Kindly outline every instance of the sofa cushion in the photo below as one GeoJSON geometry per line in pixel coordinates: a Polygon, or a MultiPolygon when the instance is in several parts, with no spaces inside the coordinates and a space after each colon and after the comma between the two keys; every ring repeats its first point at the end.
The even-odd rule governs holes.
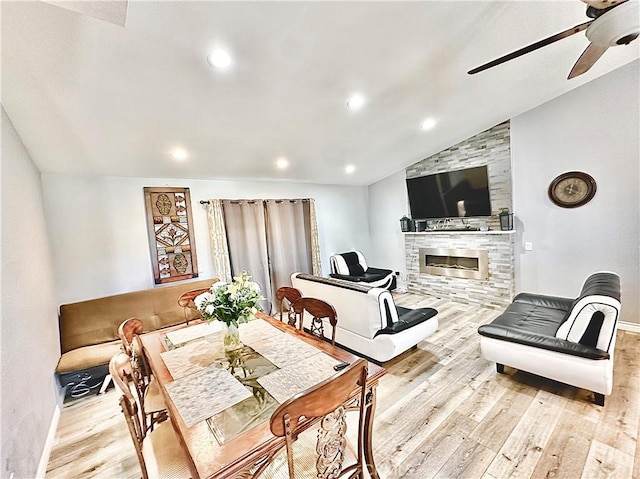
{"type": "Polygon", "coordinates": [[[55,371],[58,374],[62,374],[86,369],[100,365],[108,364],[112,357],[120,351],[121,341],[117,340],[104,343],[87,346],[75,349],[62,354],[55,371]]]}
{"type": "Polygon", "coordinates": [[[610,357],[609,353],[592,347],[564,340],[553,336],[539,334],[530,332],[529,330],[506,326],[498,324],[493,323],[480,326],[478,332],[483,336],[525,345],[531,347],[553,351],[590,359],[598,360],[609,359],[610,357]]]}
{"type": "Polygon", "coordinates": [[[399,315],[399,320],[378,331],[373,337],[384,334],[394,334],[408,329],[432,318],[437,314],[437,310],[430,308],[419,308],[421,309],[409,310],[404,313],[405,314],[399,315]]]}
{"type": "Polygon", "coordinates": [[[536,334],[551,336],[555,336],[557,330],[564,320],[565,315],[565,311],[536,305],[528,303],[515,302],[508,306],[504,313],[496,318],[492,324],[498,325],[510,328],[516,328],[536,334]]]}

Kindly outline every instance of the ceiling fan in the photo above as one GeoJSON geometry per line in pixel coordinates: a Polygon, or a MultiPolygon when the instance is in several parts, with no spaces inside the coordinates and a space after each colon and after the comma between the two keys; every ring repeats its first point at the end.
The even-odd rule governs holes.
{"type": "Polygon", "coordinates": [[[592,19],[508,54],[471,70],[467,74],[475,74],[531,52],[584,30],[587,38],[590,42],[569,73],[568,80],[588,71],[610,46],[627,45],[638,37],[640,33],[640,21],[639,2],[635,0],[580,0],[587,4],[586,15],[592,19]]]}

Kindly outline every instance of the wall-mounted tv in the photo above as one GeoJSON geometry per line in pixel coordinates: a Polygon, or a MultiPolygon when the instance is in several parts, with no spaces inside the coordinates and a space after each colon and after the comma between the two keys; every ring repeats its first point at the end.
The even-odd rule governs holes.
{"type": "Polygon", "coordinates": [[[487,166],[477,167],[428,175],[412,178],[406,180],[412,219],[429,219],[491,216],[491,210],[487,166]]]}

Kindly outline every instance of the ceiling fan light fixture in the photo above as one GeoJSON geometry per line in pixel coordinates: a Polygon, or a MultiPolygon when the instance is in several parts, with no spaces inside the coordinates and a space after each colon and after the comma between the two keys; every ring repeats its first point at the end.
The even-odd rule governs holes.
{"type": "Polygon", "coordinates": [[[627,1],[612,8],[593,21],[586,31],[586,35],[590,42],[603,47],[607,47],[629,43],[637,38],[640,32],[640,11],[639,2],[635,1],[627,1]]]}

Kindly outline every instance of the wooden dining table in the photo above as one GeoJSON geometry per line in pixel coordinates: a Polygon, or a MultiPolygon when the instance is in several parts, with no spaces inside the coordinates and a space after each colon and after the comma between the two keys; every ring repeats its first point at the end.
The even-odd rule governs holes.
{"type": "MultiPolygon", "coordinates": [[[[273,395],[260,386],[260,374],[274,372],[279,369],[253,349],[246,347],[232,359],[227,358],[217,366],[228,369],[250,392],[249,398],[195,424],[187,424],[195,420],[182,416],[170,393],[174,378],[166,363],[168,351],[185,344],[173,345],[168,339],[173,331],[188,332],[185,328],[195,327],[182,325],[171,329],[146,333],[140,337],[146,361],[160,385],[173,427],[189,461],[192,478],[257,478],[264,468],[285,445],[285,439],[272,435],[269,425],[270,413],[287,398],[281,393],[273,395]]],[[[331,344],[262,313],[258,313],[256,321],[262,321],[278,330],[269,340],[275,345],[281,340],[284,348],[294,339],[304,342],[299,349],[310,354],[310,361],[318,360],[353,363],[358,357],[331,344]]],[[[376,389],[379,379],[386,373],[382,367],[369,362],[368,368],[366,401],[371,403],[365,418],[364,459],[371,477],[378,478],[372,450],[372,436],[376,389]]],[[[358,400],[360,390],[360,386],[351,393],[348,404],[358,400]]],[[[203,358],[203,354],[194,353],[198,361],[212,361],[203,358]]],[[[212,397],[217,394],[215,384],[210,391],[212,397]]],[[[198,344],[191,344],[191,350],[198,351],[198,344]]],[[[253,347],[259,350],[260,340],[253,347]]],[[[255,324],[263,328],[268,327],[263,324],[255,324]]],[[[222,342],[220,338],[209,340],[222,342]]],[[[297,368],[294,364],[292,374],[297,368]]]]}

